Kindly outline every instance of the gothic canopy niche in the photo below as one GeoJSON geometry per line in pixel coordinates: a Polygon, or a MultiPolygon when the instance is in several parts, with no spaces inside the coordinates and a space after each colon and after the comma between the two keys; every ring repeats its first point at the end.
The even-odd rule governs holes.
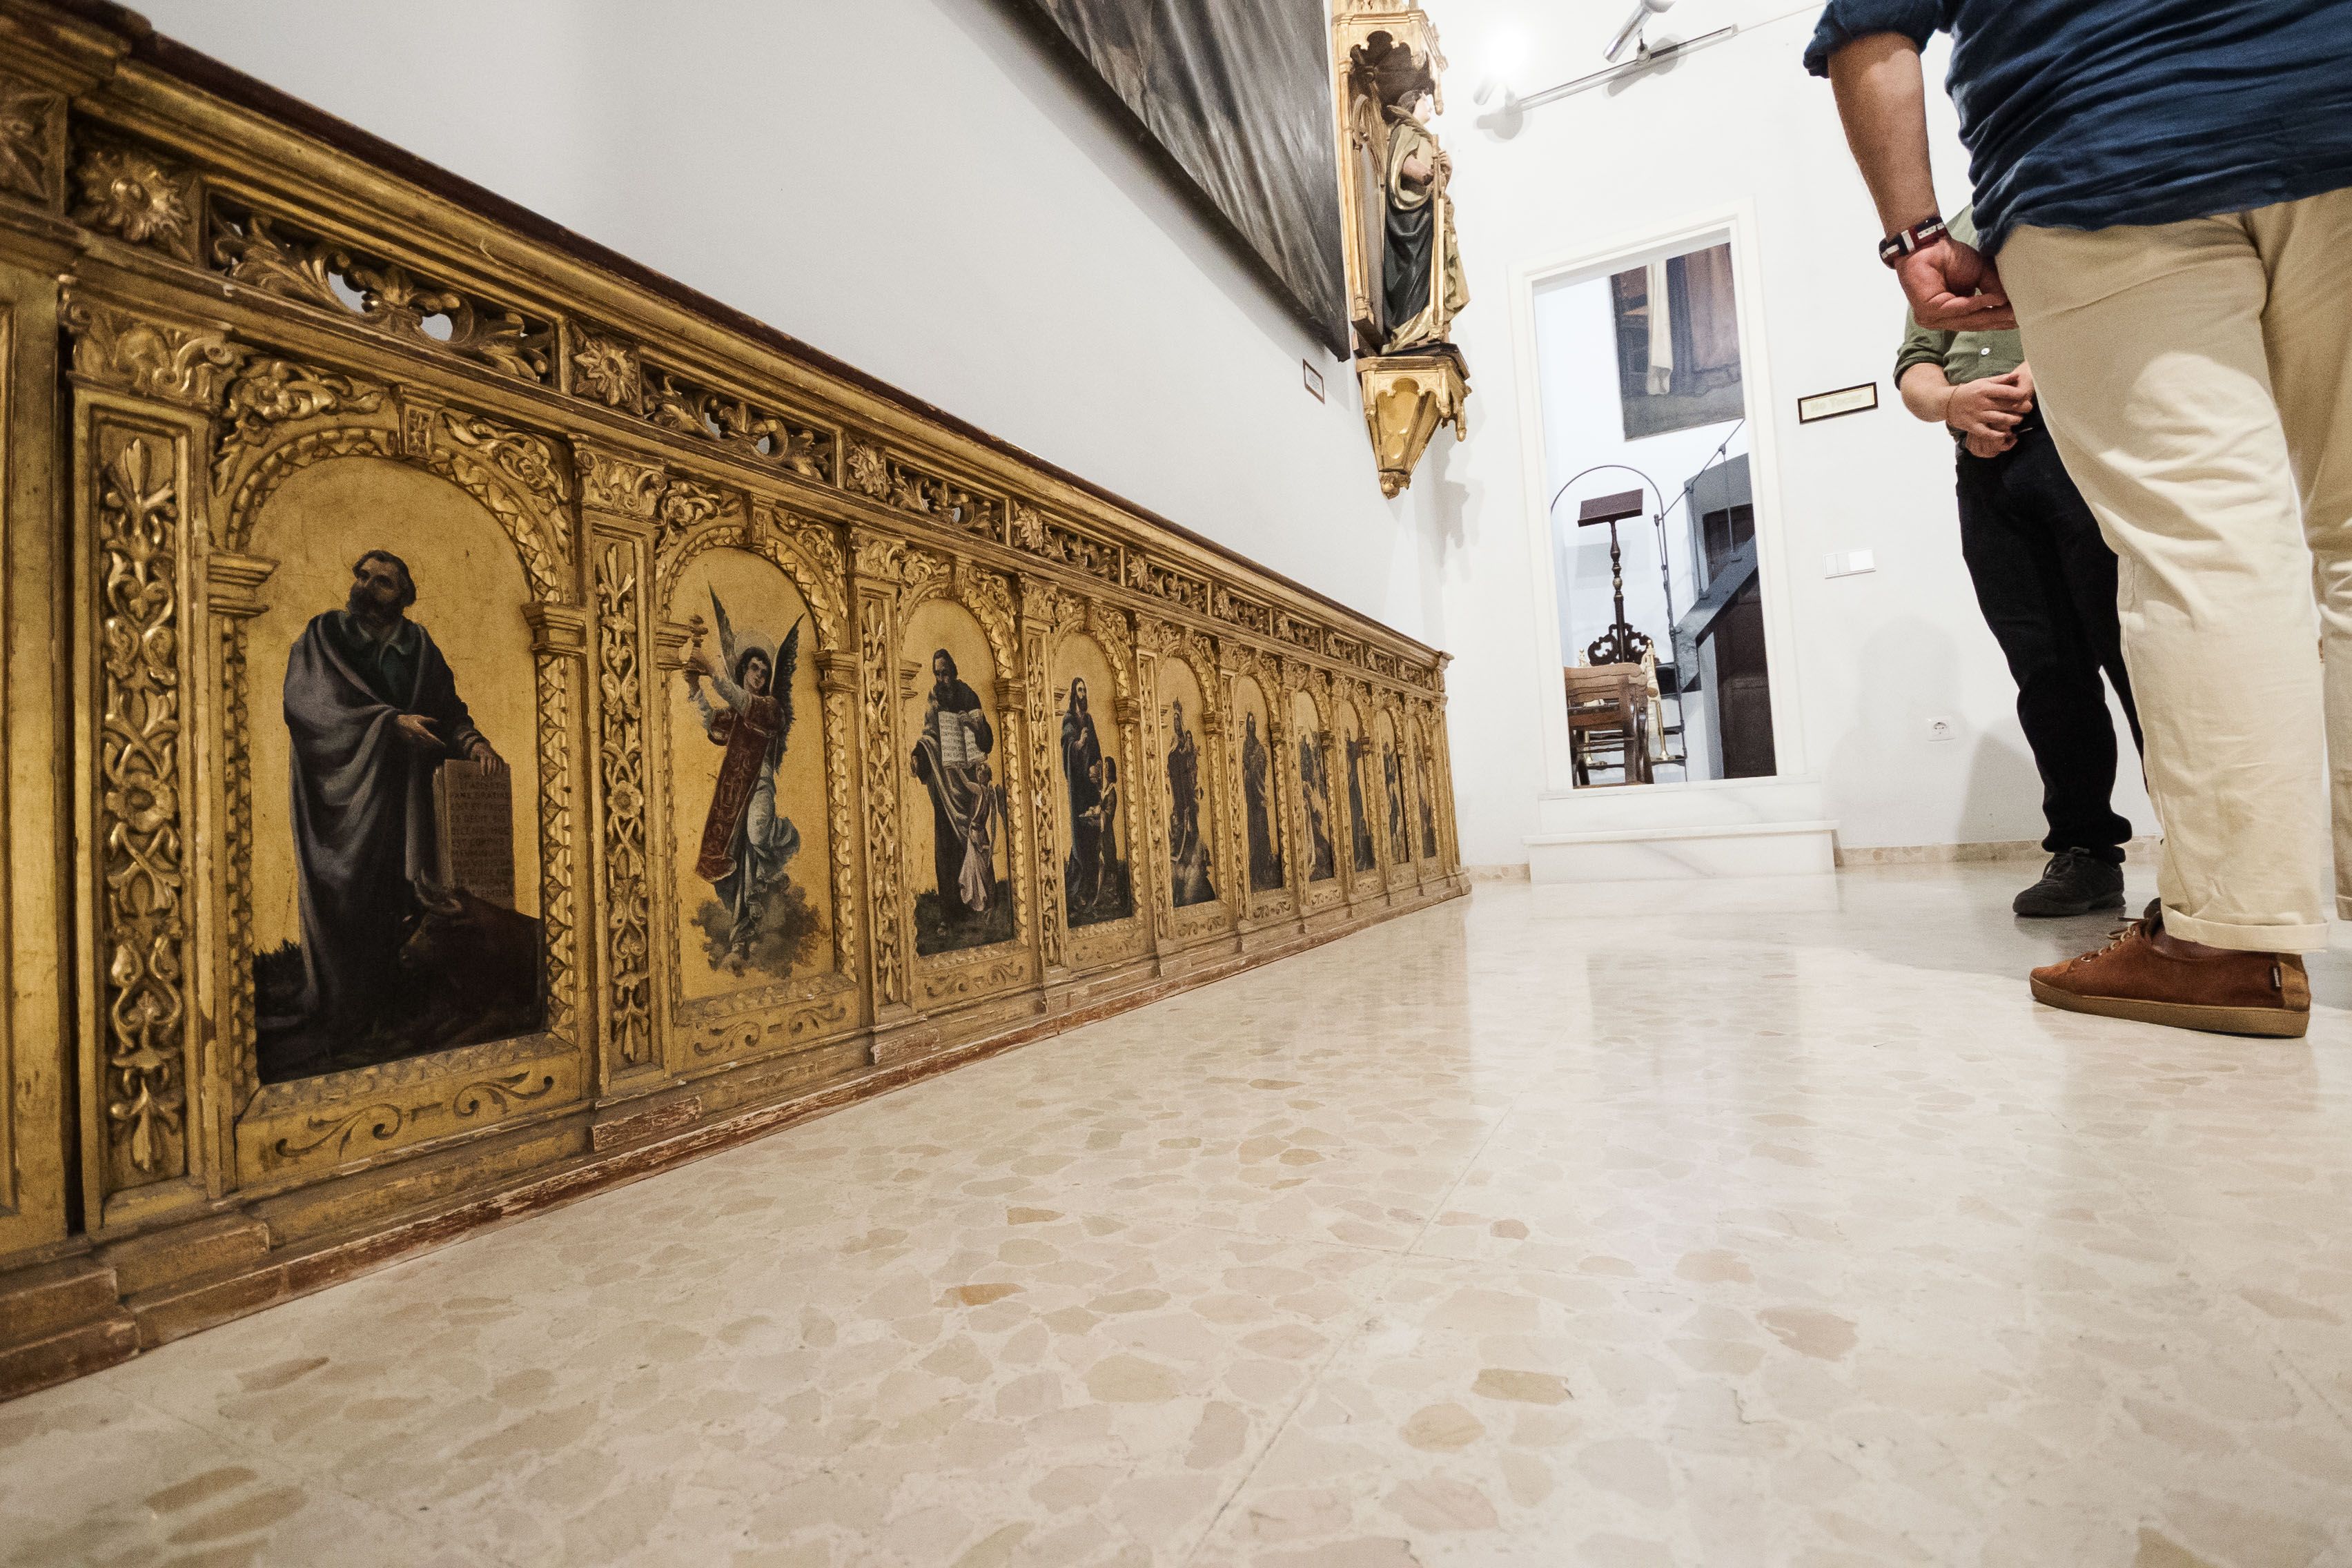
{"type": "Polygon", "coordinates": [[[1350,328],[1367,423],[1383,493],[1391,498],[1403,491],[1437,427],[1451,423],[1458,439],[1466,435],[1467,366],[1451,338],[1453,320],[1469,301],[1455,237],[1449,160],[1429,123],[1443,108],[1441,79],[1445,65],[1433,26],[1423,9],[1385,0],[1337,0],[1333,27],[1334,99],[1339,119],[1343,240],[1350,328]]]}

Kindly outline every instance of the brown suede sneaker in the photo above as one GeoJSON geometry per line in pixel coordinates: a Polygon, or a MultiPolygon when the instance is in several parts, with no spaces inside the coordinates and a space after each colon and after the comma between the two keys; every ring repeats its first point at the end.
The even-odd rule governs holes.
{"type": "Polygon", "coordinates": [[[2032,972],[2032,994],[2042,1004],[2074,1012],[2219,1033],[2289,1038],[2306,1035],[2312,995],[2303,959],[2294,955],[2231,952],[2192,957],[2161,951],[2153,940],[2161,929],[2161,908],[2152,904],[2148,914],[2122,930],[2105,949],[2032,972]]]}

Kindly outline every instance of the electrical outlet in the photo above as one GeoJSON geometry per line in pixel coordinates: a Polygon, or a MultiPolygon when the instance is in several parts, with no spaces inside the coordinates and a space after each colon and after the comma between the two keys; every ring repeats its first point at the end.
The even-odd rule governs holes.
{"type": "Polygon", "coordinates": [[[1936,717],[1928,720],[1927,739],[1931,743],[1949,742],[1958,739],[1959,731],[1956,721],[1947,717],[1936,717]]]}

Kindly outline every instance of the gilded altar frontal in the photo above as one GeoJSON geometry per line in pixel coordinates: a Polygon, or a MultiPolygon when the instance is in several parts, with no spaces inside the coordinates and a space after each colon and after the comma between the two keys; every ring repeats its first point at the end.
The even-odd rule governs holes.
{"type": "Polygon", "coordinates": [[[331,132],[226,71],[196,81],[98,12],[0,0],[0,629],[7,995],[0,1030],[0,1396],[71,1376],[488,1222],[547,1205],[1458,894],[1443,656],[454,179],[331,132]]]}

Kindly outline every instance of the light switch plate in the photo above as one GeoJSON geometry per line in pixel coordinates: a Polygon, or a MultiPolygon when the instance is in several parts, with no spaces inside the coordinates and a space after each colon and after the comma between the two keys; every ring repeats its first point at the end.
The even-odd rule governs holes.
{"type": "Polygon", "coordinates": [[[1826,558],[1825,577],[1837,577],[1874,572],[1874,552],[1867,550],[1830,552],[1826,558]]]}

